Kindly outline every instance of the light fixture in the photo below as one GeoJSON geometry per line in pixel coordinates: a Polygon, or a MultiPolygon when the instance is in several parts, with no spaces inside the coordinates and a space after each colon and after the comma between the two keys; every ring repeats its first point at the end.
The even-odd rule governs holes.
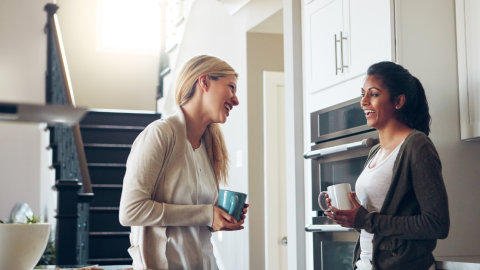
{"type": "Polygon", "coordinates": [[[87,108],[76,108],[68,106],[52,105],[36,105],[32,104],[10,103],[0,102],[0,121],[30,122],[43,122],[49,124],[62,124],[72,126],[79,122],[87,112],[87,108]]]}

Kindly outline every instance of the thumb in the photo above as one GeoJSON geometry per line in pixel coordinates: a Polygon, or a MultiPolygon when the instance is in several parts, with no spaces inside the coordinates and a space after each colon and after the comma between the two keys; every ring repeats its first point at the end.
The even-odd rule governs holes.
{"type": "Polygon", "coordinates": [[[231,223],[236,223],[236,221],[232,216],[225,212],[222,213],[222,214],[225,219],[226,220],[231,223]]]}
{"type": "Polygon", "coordinates": [[[354,192],[350,192],[349,194],[349,198],[350,202],[355,206],[353,207],[358,206],[360,205],[356,198],[356,193],[354,192]]]}

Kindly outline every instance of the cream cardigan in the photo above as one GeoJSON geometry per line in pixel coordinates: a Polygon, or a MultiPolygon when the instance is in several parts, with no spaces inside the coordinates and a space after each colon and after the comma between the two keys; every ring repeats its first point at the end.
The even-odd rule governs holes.
{"type": "MultiPolygon", "coordinates": [[[[136,139],[127,161],[127,167],[123,185],[119,214],[120,223],[124,226],[131,226],[130,242],[131,246],[128,250],[133,259],[133,265],[135,269],[168,269],[168,264],[166,256],[167,226],[212,226],[213,220],[213,205],[182,205],[171,204],[173,187],[182,183],[179,176],[185,162],[186,132],[186,123],[182,109],[177,106],[177,112],[172,116],[153,122],[142,131],[136,139]]],[[[203,137],[211,165],[213,160],[212,149],[212,138],[206,130],[203,137]]],[[[214,205],[219,204],[217,199],[214,205]]]]}

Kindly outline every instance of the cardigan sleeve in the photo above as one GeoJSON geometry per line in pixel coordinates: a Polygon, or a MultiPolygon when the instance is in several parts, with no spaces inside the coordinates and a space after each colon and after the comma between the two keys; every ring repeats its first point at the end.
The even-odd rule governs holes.
{"type": "MultiPolygon", "coordinates": [[[[430,140],[426,138],[427,141],[413,140],[413,150],[406,160],[409,165],[403,164],[403,169],[401,177],[410,178],[412,189],[417,202],[413,202],[414,198],[407,196],[402,200],[397,200],[393,203],[405,204],[397,206],[400,213],[403,207],[408,207],[410,211],[414,213],[413,215],[385,215],[375,212],[369,212],[363,207],[360,208],[355,218],[354,227],[358,229],[363,229],[370,233],[376,234],[382,236],[392,236],[399,239],[442,239],[447,238],[450,224],[447,195],[441,171],[441,164],[438,154],[430,140]]],[[[405,187],[397,184],[396,189],[405,187]]]]}
{"type": "Polygon", "coordinates": [[[168,154],[173,151],[174,143],[174,133],[167,123],[160,120],[148,126],[137,138],[132,146],[132,149],[127,161],[127,166],[120,203],[119,216],[120,223],[124,226],[212,226],[213,220],[213,205],[184,205],[170,204],[153,200],[156,191],[164,186],[160,182],[160,174],[168,165],[168,154]]]}

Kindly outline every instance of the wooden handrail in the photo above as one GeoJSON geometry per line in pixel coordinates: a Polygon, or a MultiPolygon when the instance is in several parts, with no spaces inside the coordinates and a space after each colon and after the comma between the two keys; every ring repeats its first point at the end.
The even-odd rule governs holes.
{"type": "MultiPolygon", "coordinates": [[[[53,13],[53,19],[50,24],[51,30],[55,39],[56,45],[60,52],[59,59],[60,59],[61,73],[63,78],[66,100],[69,105],[76,108],[74,96],[69,73],[66,57],[61,34],[57,15],[53,13]]],[[[73,126],[72,129],[73,134],[79,162],[81,177],[82,175],[83,193],[93,193],[91,185],[91,182],[82,139],[79,124],[73,126]]]]}

